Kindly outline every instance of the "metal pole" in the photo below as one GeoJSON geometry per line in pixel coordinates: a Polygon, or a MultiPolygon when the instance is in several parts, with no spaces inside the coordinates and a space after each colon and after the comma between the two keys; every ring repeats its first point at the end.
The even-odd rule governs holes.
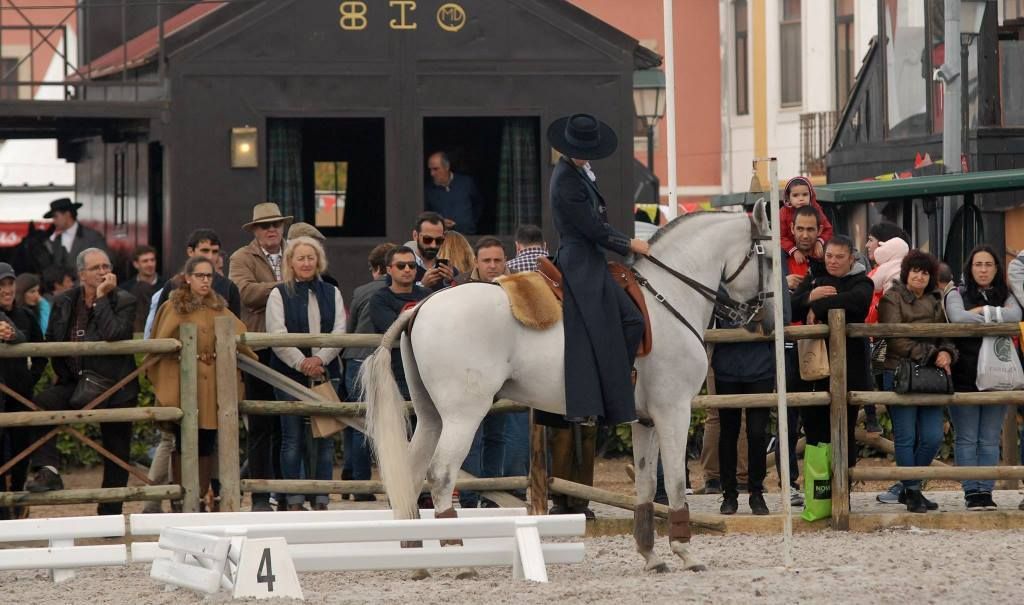
{"type": "MultiPolygon", "coordinates": [[[[960,0],[944,0],[944,62],[951,74],[957,74],[954,78],[944,83],[943,104],[943,151],[944,173],[960,173],[961,143],[960,130],[961,126],[960,113],[961,96],[960,90],[964,82],[961,72],[960,56],[955,46],[960,40],[960,0]]],[[[940,241],[934,243],[933,247],[940,256],[945,254],[944,245],[945,236],[951,226],[955,197],[948,196],[943,199],[941,218],[942,217],[940,241]]]]}
{"type": "MultiPolygon", "coordinates": [[[[664,0],[663,19],[665,46],[666,107],[666,144],[668,164],[668,204],[667,219],[672,220],[678,215],[677,188],[677,162],[676,143],[675,60],[674,53],[673,0],[664,0]]],[[[657,199],[660,200],[660,191],[657,199]]]]}
{"type": "Polygon", "coordinates": [[[778,421],[779,465],[782,487],[780,494],[783,514],[783,562],[787,569],[793,567],[792,543],[792,514],[789,493],[791,482],[789,463],[788,413],[785,356],[783,303],[782,286],[782,260],[780,234],[780,200],[777,159],[771,158],[769,162],[770,202],[772,264],[773,322],[775,327],[774,332],[778,421]]]}
{"type": "Polygon", "coordinates": [[[969,100],[968,96],[969,90],[968,82],[969,74],[969,35],[966,41],[961,33],[960,55],[961,71],[960,83],[961,119],[961,154],[957,157],[958,165],[958,172],[969,172],[969,132],[970,128],[969,117],[969,100]]]}
{"type": "Polygon", "coordinates": [[[647,150],[648,168],[653,180],[652,181],[653,195],[654,199],[652,201],[656,204],[660,204],[660,181],[655,171],[655,161],[654,154],[655,148],[654,144],[655,130],[655,124],[652,122],[648,124],[647,133],[647,150]]]}

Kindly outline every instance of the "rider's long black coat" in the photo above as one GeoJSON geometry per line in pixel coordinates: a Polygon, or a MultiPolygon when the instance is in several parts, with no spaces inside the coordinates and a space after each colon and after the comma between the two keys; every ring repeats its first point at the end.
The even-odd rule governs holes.
{"type": "Polygon", "coordinates": [[[609,275],[604,249],[628,255],[630,239],[607,224],[606,204],[592,181],[575,165],[563,157],[554,169],[549,186],[555,227],[561,239],[555,262],[563,272],[566,392],[567,417],[600,416],[607,425],[636,420],[634,392],[630,377],[633,356],[643,335],[643,319],[636,307],[609,275]]]}

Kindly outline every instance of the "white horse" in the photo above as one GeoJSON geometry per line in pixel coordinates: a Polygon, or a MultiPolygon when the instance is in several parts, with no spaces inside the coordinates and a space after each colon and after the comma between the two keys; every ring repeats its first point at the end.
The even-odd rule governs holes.
{"type": "MultiPolygon", "coordinates": [[[[410,333],[405,332],[412,313],[403,312],[384,336],[380,347],[362,366],[360,382],[368,408],[367,423],[395,518],[416,518],[419,487],[427,477],[438,516],[456,516],[450,504],[456,478],[478,427],[496,398],[508,398],[542,411],[565,414],[563,329],[560,323],[546,330],[527,329],[513,318],[505,291],[490,284],[469,284],[440,292],[421,305],[410,333]],[[392,346],[400,336],[404,367],[417,420],[411,446],[407,438],[407,421],[401,396],[390,368],[392,346]]],[[[701,570],[703,566],[689,551],[689,515],[685,495],[685,456],[692,398],[699,392],[708,371],[702,335],[712,316],[714,294],[722,283],[734,310],[749,315],[758,309],[770,310],[771,260],[762,243],[770,231],[763,203],[757,204],[753,214],[712,212],[684,215],[664,227],[650,242],[652,258],[639,258],[633,267],[659,295],[644,290],[653,330],[653,351],[637,361],[636,405],[639,418],[654,422],[634,423],[632,432],[636,475],[635,540],[649,570],[666,571],[667,567],[654,552],[653,502],[659,448],[662,455],[671,521],[670,546],[688,570],[701,570]]]]}

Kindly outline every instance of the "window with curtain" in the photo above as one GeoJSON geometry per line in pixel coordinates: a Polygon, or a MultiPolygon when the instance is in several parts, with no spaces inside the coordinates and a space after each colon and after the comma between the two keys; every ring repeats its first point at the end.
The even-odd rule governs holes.
{"type": "Polygon", "coordinates": [[[886,112],[889,138],[894,138],[924,135],[928,133],[928,103],[927,99],[930,78],[925,79],[927,67],[926,38],[926,5],[920,0],[885,0],[883,6],[884,29],[883,33],[886,64],[886,112]]]}
{"type": "Polygon", "coordinates": [[[853,87],[856,73],[855,60],[854,15],[853,0],[834,0],[835,30],[834,43],[835,47],[836,99],[836,109],[841,112],[846,104],[853,87]]]}
{"type": "Polygon", "coordinates": [[[799,105],[802,101],[802,68],[801,45],[801,0],[780,0],[780,70],[781,78],[780,87],[781,105],[786,106],[799,105]]]}
{"type": "Polygon", "coordinates": [[[734,0],[734,39],[736,106],[736,115],[749,115],[748,49],[748,6],[746,0],[734,0]]]}

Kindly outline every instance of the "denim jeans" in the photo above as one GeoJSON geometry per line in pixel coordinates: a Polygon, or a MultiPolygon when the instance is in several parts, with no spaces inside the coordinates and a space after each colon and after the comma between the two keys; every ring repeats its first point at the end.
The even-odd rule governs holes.
{"type": "MultiPolygon", "coordinates": [[[[371,476],[371,460],[369,447],[364,434],[350,427],[346,427],[343,432],[344,469],[352,480],[369,480],[371,476]]],[[[346,361],[344,375],[345,386],[348,401],[355,401],[359,399],[356,381],[363,359],[350,359],[346,361]]]]}
{"type": "Polygon", "coordinates": [[[504,453],[503,476],[509,477],[522,476],[527,476],[529,471],[529,412],[505,413],[505,436],[506,434],[504,453]]]}
{"type": "MultiPolygon", "coordinates": [[[[941,406],[890,406],[888,410],[893,426],[893,434],[896,464],[900,467],[928,467],[931,463],[943,442],[943,414],[941,406]]],[[[883,390],[890,391],[894,390],[894,370],[885,370],[881,377],[883,390]]],[[[922,480],[901,480],[903,487],[920,489],[922,480]]]]}
{"type": "MultiPolygon", "coordinates": [[[[331,480],[333,471],[334,442],[332,437],[320,438],[313,438],[307,434],[310,430],[308,417],[293,415],[282,415],[280,419],[281,429],[281,452],[280,461],[282,474],[285,479],[295,479],[310,478],[318,480],[331,480]],[[307,446],[312,447],[314,469],[306,469],[305,478],[303,471],[304,466],[303,462],[307,457],[307,446]]],[[[300,494],[287,494],[286,501],[290,505],[306,502],[307,496],[300,494]]],[[[329,503],[329,496],[325,494],[315,494],[315,503],[329,503]]],[[[284,392],[275,389],[277,400],[295,400],[284,392]]]]}
{"type": "MultiPolygon", "coordinates": [[[[996,466],[999,461],[1000,442],[1003,423],[1007,409],[1005,405],[985,406],[963,405],[955,405],[949,407],[955,433],[955,460],[957,466],[996,466]]],[[[995,480],[968,480],[961,483],[965,492],[972,491],[992,492],[995,480]]]]}
{"type": "MultiPolygon", "coordinates": [[[[491,478],[503,476],[503,470],[506,440],[505,425],[506,419],[504,414],[494,414],[486,417],[476,433],[467,457],[462,465],[462,469],[469,473],[481,478],[491,478]]],[[[479,503],[479,493],[472,491],[460,491],[459,500],[462,508],[476,508],[479,503]]]]}

